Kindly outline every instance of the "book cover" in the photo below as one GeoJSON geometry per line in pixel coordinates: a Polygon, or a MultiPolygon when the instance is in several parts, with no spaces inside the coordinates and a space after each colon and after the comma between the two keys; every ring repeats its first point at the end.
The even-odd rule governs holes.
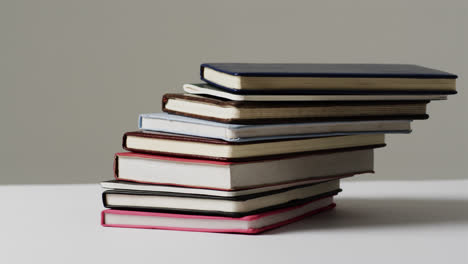
{"type": "Polygon", "coordinates": [[[439,79],[456,79],[457,75],[446,72],[417,65],[409,64],[366,64],[340,63],[336,64],[330,63],[205,63],[201,65],[201,70],[206,67],[214,69],[224,73],[239,76],[252,76],[273,77],[277,76],[298,77],[351,77],[349,78],[360,77],[391,78],[416,78],[439,79]]]}

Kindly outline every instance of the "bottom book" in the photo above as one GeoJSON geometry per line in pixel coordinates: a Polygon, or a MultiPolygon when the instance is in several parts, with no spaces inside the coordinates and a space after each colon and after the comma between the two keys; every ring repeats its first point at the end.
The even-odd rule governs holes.
{"type": "Polygon", "coordinates": [[[110,209],[102,211],[101,225],[109,227],[139,228],[154,229],[179,230],[187,231],[210,232],[237,233],[254,234],[259,233],[297,221],[307,216],[325,211],[334,208],[333,196],[329,196],[300,205],[242,217],[238,218],[231,217],[211,216],[165,213],[161,213],[137,211],[132,211],[116,210],[110,209]]]}

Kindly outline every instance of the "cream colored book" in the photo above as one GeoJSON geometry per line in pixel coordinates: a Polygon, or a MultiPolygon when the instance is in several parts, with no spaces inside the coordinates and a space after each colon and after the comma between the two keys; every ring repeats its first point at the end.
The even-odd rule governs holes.
{"type": "Polygon", "coordinates": [[[429,101],[359,101],[329,102],[303,101],[254,102],[252,101],[233,101],[219,98],[207,97],[189,94],[165,94],[163,97],[163,111],[171,114],[180,115],[224,123],[241,124],[267,124],[327,121],[374,120],[419,119],[427,119],[426,106],[429,101]]]}
{"type": "Polygon", "coordinates": [[[112,189],[123,189],[141,191],[176,192],[178,193],[208,195],[220,197],[234,197],[272,191],[284,188],[289,188],[299,185],[315,183],[322,181],[352,176],[356,174],[373,172],[373,148],[366,149],[334,151],[301,155],[296,155],[271,159],[254,160],[238,162],[234,161],[224,161],[145,154],[129,152],[115,154],[115,178],[118,182],[104,184],[103,186],[112,189]],[[133,182],[142,183],[135,185],[128,185],[133,182]]]}

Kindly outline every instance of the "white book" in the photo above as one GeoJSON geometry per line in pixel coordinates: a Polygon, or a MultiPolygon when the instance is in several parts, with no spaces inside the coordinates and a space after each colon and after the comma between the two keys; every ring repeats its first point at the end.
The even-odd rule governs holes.
{"type": "Polygon", "coordinates": [[[210,138],[215,138],[233,142],[242,142],[268,140],[294,138],[302,138],[332,136],[337,136],[372,133],[411,133],[411,120],[388,120],[366,121],[315,122],[251,125],[229,124],[176,115],[164,113],[149,113],[139,115],[138,128],[147,131],[154,131],[210,138]]]}

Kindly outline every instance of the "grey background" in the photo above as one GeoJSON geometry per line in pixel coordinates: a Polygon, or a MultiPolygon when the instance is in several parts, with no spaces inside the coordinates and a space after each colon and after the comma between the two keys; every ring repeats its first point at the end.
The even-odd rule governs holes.
{"type": "Polygon", "coordinates": [[[376,174],[354,178],[358,180],[394,180],[456,179],[468,177],[467,110],[466,78],[468,74],[467,45],[468,6],[466,1],[250,1],[103,1],[99,0],[65,1],[2,1],[0,5],[0,107],[1,124],[0,151],[0,184],[57,183],[90,183],[112,178],[113,153],[120,151],[121,137],[124,132],[136,129],[138,113],[160,111],[160,98],[164,92],[180,92],[183,83],[197,81],[199,63],[206,62],[307,62],[413,63],[448,71],[460,75],[457,84],[459,94],[444,102],[434,102],[429,105],[430,120],[413,122],[414,133],[407,135],[391,135],[387,137],[388,147],[376,151],[376,174]]]}

